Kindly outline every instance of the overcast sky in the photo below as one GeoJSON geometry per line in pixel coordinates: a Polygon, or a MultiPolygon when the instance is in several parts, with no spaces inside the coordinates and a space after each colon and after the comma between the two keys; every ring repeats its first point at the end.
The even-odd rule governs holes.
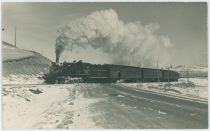
{"type": "Polygon", "coordinates": [[[6,29],[2,34],[2,40],[14,44],[14,27],[17,26],[17,46],[26,49],[34,50],[43,54],[47,57],[54,61],[55,59],[55,44],[57,28],[61,25],[66,24],[70,21],[87,15],[92,12],[111,8],[117,12],[119,18],[125,22],[141,21],[143,25],[150,23],[157,23],[161,26],[157,33],[169,37],[171,42],[173,45],[173,51],[171,52],[172,58],[170,63],[176,65],[182,64],[183,65],[207,65],[207,4],[205,3],[3,3],[2,8],[2,26],[6,29]]]}

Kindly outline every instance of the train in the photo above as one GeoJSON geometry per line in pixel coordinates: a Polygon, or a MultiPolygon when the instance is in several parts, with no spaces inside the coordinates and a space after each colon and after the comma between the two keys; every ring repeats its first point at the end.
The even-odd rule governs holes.
{"type": "Polygon", "coordinates": [[[91,83],[115,83],[119,81],[124,82],[156,82],[158,81],[163,82],[167,82],[178,81],[179,77],[179,73],[175,71],[169,70],[159,69],[145,68],[130,66],[121,65],[107,64],[95,64],[87,63],[80,61],[75,61],[71,63],[67,62],[64,62],[59,65],[55,63],[52,63],[49,73],[44,75],[44,79],[46,83],[54,84],[55,83],[59,84],[68,83],[68,82],[76,79],[80,82],[91,83]]]}

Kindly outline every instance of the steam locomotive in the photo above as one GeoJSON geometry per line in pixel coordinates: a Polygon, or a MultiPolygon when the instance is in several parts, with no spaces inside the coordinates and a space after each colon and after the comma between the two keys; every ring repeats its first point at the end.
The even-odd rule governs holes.
{"type": "Polygon", "coordinates": [[[95,83],[114,83],[120,80],[124,82],[154,82],[161,81],[159,82],[174,81],[178,81],[179,77],[179,73],[174,71],[168,70],[158,69],[144,68],[129,66],[106,64],[101,65],[99,64],[95,64],[85,63],[81,61],[75,62],[77,61],[75,61],[71,63],[63,62],[63,63],[59,65],[55,63],[52,63],[52,65],[48,74],[45,74],[44,78],[46,83],[59,83],[57,84],[67,83],[69,79],[72,79],[77,78],[81,80],[80,82],[95,83]]]}

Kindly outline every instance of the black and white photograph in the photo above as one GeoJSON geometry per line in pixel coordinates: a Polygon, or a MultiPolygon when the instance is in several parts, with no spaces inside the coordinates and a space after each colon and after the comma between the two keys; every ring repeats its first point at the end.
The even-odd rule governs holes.
{"type": "Polygon", "coordinates": [[[1,96],[2,129],[9,129],[205,129],[209,129],[208,109],[208,2],[135,2],[93,2],[61,2],[57,1],[47,2],[1,2],[1,55],[2,63],[1,85],[1,96]]]}

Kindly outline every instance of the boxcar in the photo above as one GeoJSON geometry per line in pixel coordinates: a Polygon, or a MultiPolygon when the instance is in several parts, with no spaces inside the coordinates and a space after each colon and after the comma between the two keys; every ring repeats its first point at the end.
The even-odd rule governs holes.
{"type": "Polygon", "coordinates": [[[126,66],[114,65],[105,65],[109,67],[108,69],[110,73],[110,75],[109,76],[111,81],[124,80],[122,81],[129,82],[135,82],[141,80],[141,69],[137,67],[126,66]]]}
{"type": "Polygon", "coordinates": [[[168,70],[162,70],[162,76],[163,74],[162,81],[178,81],[179,75],[180,74],[174,71],[168,70]]]}
{"type": "Polygon", "coordinates": [[[153,81],[158,81],[158,74],[162,75],[161,74],[159,71],[160,70],[146,68],[142,68],[142,71],[143,81],[148,82],[148,81],[155,82],[153,81]]]}

